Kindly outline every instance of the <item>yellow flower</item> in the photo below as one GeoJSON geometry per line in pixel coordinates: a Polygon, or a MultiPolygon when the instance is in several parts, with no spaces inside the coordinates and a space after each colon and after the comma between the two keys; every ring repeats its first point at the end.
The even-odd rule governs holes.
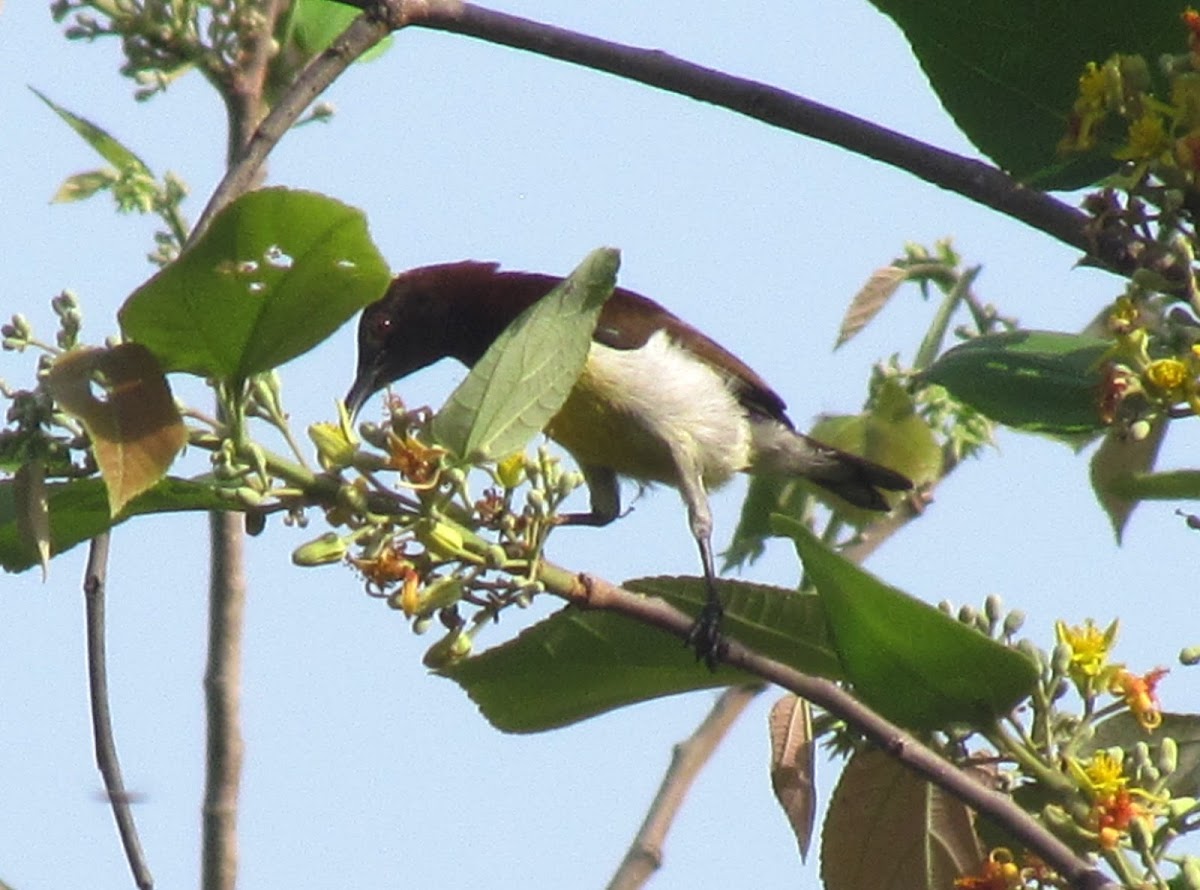
{"type": "Polygon", "coordinates": [[[1146,382],[1154,389],[1173,401],[1177,401],[1185,397],[1185,387],[1191,377],[1188,367],[1184,362],[1176,358],[1167,358],[1153,361],[1145,370],[1143,375],[1146,382]]]}
{"type": "Polygon", "coordinates": [[[518,487],[525,478],[526,474],[525,467],[525,456],[523,451],[517,451],[502,460],[497,464],[496,471],[497,478],[506,489],[512,489],[518,487]]]}
{"type": "Polygon", "coordinates": [[[1094,800],[1106,799],[1126,789],[1128,778],[1123,773],[1123,758],[1112,751],[1099,751],[1086,764],[1081,766],[1082,773],[1087,789],[1094,800]]]}
{"type": "Polygon", "coordinates": [[[1111,669],[1108,663],[1108,655],[1115,641],[1119,623],[1116,619],[1102,633],[1092,619],[1087,619],[1084,625],[1079,627],[1070,627],[1060,620],[1056,622],[1056,635],[1059,641],[1070,649],[1071,654],[1068,672],[1077,683],[1084,683],[1100,677],[1105,671],[1111,669]]]}
{"type": "Polygon", "coordinates": [[[1086,151],[1094,147],[1095,139],[1094,130],[1107,114],[1106,104],[1109,87],[1109,79],[1104,69],[1089,61],[1080,77],[1078,84],[1078,94],[1068,120],[1068,131],[1059,143],[1058,150],[1062,153],[1086,151]]]}
{"type": "Polygon", "coordinates": [[[1162,116],[1148,110],[1130,123],[1128,131],[1128,143],[1113,153],[1114,159],[1146,161],[1159,157],[1170,146],[1162,116]]]}

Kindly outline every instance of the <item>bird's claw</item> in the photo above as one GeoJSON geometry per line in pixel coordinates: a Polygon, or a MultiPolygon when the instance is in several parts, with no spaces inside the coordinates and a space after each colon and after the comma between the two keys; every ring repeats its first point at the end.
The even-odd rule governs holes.
{"type": "Polygon", "coordinates": [[[715,670],[720,661],[724,658],[727,648],[727,644],[722,634],[723,609],[719,601],[710,600],[704,606],[689,632],[685,642],[688,647],[694,649],[698,660],[703,660],[710,670],[715,670]]]}

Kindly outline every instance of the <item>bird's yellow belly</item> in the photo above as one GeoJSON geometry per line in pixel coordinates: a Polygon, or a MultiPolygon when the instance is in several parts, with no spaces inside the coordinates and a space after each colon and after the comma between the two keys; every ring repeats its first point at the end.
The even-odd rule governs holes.
{"type": "Polygon", "coordinates": [[[608,468],[634,479],[678,486],[680,470],[669,443],[692,460],[707,489],[718,486],[749,464],[750,434],[745,412],[716,373],[672,344],[663,336],[656,335],[640,350],[617,350],[594,343],[586,368],[564,404],[546,428],[547,434],[570,452],[580,464],[608,468]]]}

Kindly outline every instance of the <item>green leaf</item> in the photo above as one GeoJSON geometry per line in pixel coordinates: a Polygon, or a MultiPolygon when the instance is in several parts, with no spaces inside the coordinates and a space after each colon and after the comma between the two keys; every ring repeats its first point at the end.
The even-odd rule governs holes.
{"type": "Polygon", "coordinates": [[[1122,489],[1122,484],[1135,477],[1147,475],[1153,469],[1168,426],[1165,420],[1158,420],[1144,438],[1136,439],[1124,431],[1110,430],[1092,458],[1090,465],[1090,477],[1094,493],[1108,516],[1119,545],[1129,518],[1139,502],[1138,497],[1129,497],[1122,489]]]}
{"type": "Polygon", "coordinates": [[[1080,754],[1085,757],[1110,747],[1119,747],[1129,753],[1139,741],[1149,746],[1151,763],[1156,762],[1160,753],[1162,740],[1167,737],[1174,739],[1177,745],[1177,762],[1175,770],[1165,776],[1166,788],[1173,797],[1200,797],[1200,715],[1164,713],[1162,724],[1152,732],[1146,731],[1128,711],[1114,715],[1096,725],[1094,734],[1081,749],[1080,754]]]}
{"type": "Polygon", "coordinates": [[[52,203],[67,203],[85,200],[91,197],[98,192],[111,187],[118,181],[119,176],[111,170],[95,170],[68,177],[62,184],[51,200],[52,203]]]}
{"type": "MultiPolygon", "coordinates": [[[[440,671],[463,687],[490,723],[502,731],[524,733],[553,729],[623,706],[665,695],[753,681],[753,677],[723,665],[711,672],[678,638],[614,613],[567,607],[503,644],[440,671]]],[[[817,597],[783,589],[724,580],[717,583],[725,606],[725,632],[765,655],[812,674],[841,678],[840,668],[829,646],[817,597]]],[[[692,615],[698,614],[707,596],[703,578],[646,578],[625,583],[626,589],[662,598],[692,615]]]]}
{"type": "Polygon", "coordinates": [[[273,368],[309,350],[330,335],[360,309],[379,298],[390,280],[389,269],[370,239],[363,213],[331,198],[310,192],[274,188],[248,193],[222,210],[199,241],[130,296],[118,314],[125,335],[149,348],[167,371],[180,371],[234,382],[273,368]]]}
{"type": "Polygon", "coordinates": [[[872,0],[875,6],[892,18],[902,29],[938,97],[963,132],[979,150],[1015,177],[1043,189],[1073,189],[1086,186],[1113,171],[1118,164],[1110,157],[1094,155],[1063,159],[1057,156],[1057,144],[1067,131],[1067,121],[1077,94],[1078,79],[1088,61],[1103,63],[1114,53],[1138,53],[1152,65],[1161,54],[1186,52],[1186,33],[1179,19],[1183,4],[1147,3],[1137,5],[1135,14],[1124,0],[1102,0],[1083,6],[1073,3],[1048,3],[1037,0],[976,0],[968,4],[946,0],[872,0]]]}
{"type": "MultiPolygon", "coordinates": [[[[153,175],[148,167],[137,155],[100,127],[58,105],[36,89],[29,87],[32,91],[95,150],[101,156],[120,171],[138,173],[153,179],[153,175]]],[[[81,174],[85,176],[98,174],[81,174]]]]}
{"type": "Polygon", "coordinates": [[[1009,711],[1032,690],[1037,674],[1036,666],[1023,655],[992,640],[942,612],[886,584],[827,548],[805,526],[786,517],[777,517],[777,530],[793,539],[808,574],[820,594],[835,649],[858,697],[889,719],[913,730],[929,730],[955,723],[979,724],[1009,711]]]}
{"type": "Polygon", "coordinates": [[[870,749],[857,752],[845,766],[833,795],[822,832],[821,877],[825,890],[909,890],[953,887],[955,879],[976,872],[983,861],[983,851],[975,832],[973,815],[967,807],[946,792],[934,786],[882,751],[870,749]]]}
{"type": "MultiPolygon", "coordinates": [[[[227,509],[230,503],[219,498],[212,485],[175,478],[167,478],[148,491],[132,500],[120,516],[111,518],[105,482],[97,478],[45,484],[50,527],[51,556],[59,554],[132,516],[145,513],[227,509]]],[[[0,566],[10,572],[20,572],[38,564],[38,553],[34,547],[21,539],[19,505],[13,481],[0,481],[0,566]]]]}
{"type": "Polygon", "coordinates": [[[431,423],[433,439],[468,462],[501,458],[524,446],[532,436],[541,431],[562,406],[584,367],[600,311],[614,288],[620,252],[605,248],[591,252],[568,278],[515,319],[496,340],[453,393],[431,423]]]}
{"type": "Polygon", "coordinates": [[[1078,439],[1105,428],[1099,410],[1103,373],[1102,364],[1112,345],[1110,341],[1074,334],[1040,331],[1014,331],[975,338],[946,351],[922,376],[923,380],[943,386],[951,395],[995,421],[1020,430],[1045,433],[1078,445],[1078,439]]]}
{"type": "MultiPolygon", "coordinates": [[[[358,9],[327,0],[295,0],[290,9],[288,37],[306,59],[325,50],[362,12],[358,9]]],[[[393,39],[389,36],[363,55],[358,61],[369,61],[377,57],[391,45],[393,39]]]]}
{"type": "MultiPolygon", "coordinates": [[[[824,443],[867,458],[904,474],[918,486],[936,479],[942,470],[942,450],[927,422],[916,413],[912,397],[896,380],[885,380],[880,387],[869,410],[860,414],[825,417],[811,429],[810,435],[824,443]]],[[[771,515],[778,513],[803,522],[815,496],[837,511],[843,520],[860,527],[880,518],[880,512],[854,508],[800,477],[755,476],[751,480],[738,524],[729,547],[723,554],[725,569],[753,561],[761,555],[766,539],[775,535],[771,522],[771,515]]]]}

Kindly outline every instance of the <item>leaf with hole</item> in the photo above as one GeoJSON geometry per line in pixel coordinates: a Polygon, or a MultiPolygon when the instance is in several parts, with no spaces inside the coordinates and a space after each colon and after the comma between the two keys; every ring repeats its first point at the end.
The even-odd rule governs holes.
{"type": "Polygon", "coordinates": [[[225,381],[238,381],[278,366],[314,347],[344,324],[355,312],[379,298],[391,280],[388,267],[372,242],[363,213],[331,198],[310,192],[273,188],[247,193],[220,212],[198,241],[129,297],[118,314],[125,336],[150,348],[167,371],[181,371],[225,381]]]}

